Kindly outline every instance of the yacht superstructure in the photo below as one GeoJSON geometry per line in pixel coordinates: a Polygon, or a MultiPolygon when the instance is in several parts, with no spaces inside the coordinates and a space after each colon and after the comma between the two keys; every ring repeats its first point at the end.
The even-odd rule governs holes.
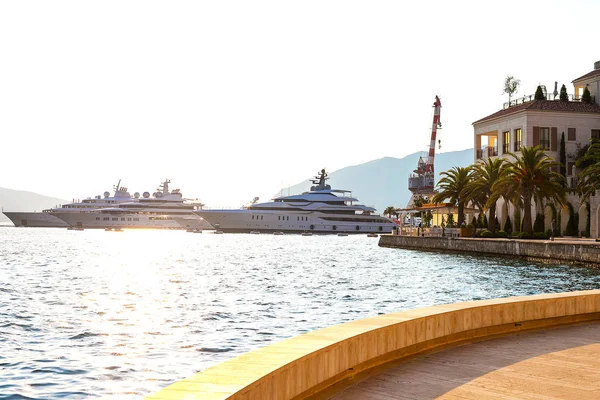
{"type": "Polygon", "coordinates": [[[53,212],[70,213],[76,213],[93,210],[105,207],[112,207],[116,204],[124,202],[136,201],[139,196],[137,192],[134,197],[130,195],[126,187],[122,187],[119,180],[118,184],[113,186],[114,192],[112,197],[108,191],[104,192],[104,197],[98,195],[92,198],[88,198],[81,201],[74,201],[71,203],[58,206],[38,212],[2,211],[13,223],[17,227],[70,227],[68,223],[54,215],[53,212]]]}
{"type": "Polygon", "coordinates": [[[255,202],[247,207],[235,210],[210,210],[202,209],[194,212],[212,224],[217,229],[226,232],[292,232],[335,233],[339,232],[356,233],[390,233],[396,225],[391,219],[374,214],[375,208],[354,203],[359,201],[351,196],[351,192],[347,190],[331,189],[331,185],[326,185],[327,175],[324,168],[311,182],[317,186],[311,187],[311,191],[296,195],[277,197],[272,202],[260,203],[255,202]]]}
{"type": "Polygon", "coordinates": [[[52,214],[75,228],[93,228],[116,229],[130,228],[171,229],[212,229],[211,225],[192,212],[202,208],[202,204],[198,202],[191,202],[183,198],[179,189],[169,190],[170,180],[166,179],[155,193],[144,192],[142,196],[132,201],[122,202],[111,207],[100,208],[78,213],[67,213],[60,211],[53,211],[52,214]]]}

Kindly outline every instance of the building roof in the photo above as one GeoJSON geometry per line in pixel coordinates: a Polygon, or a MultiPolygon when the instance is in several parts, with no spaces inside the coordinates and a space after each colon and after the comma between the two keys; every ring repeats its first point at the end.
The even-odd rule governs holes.
{"type": "Polygon", "coordinates": [[[597,103],[588,104],[580,102],[544,100],[536,100],[524,103],[501,110],[474,122],[473,125],[492,119],[526,110],[539,111],[567,112],[580,113],[596,113],[600,114],[600,105],[596,104],[597,103]]]}
{"type": "Polygon", "coordinates": [[[572,83],[577,81],[582,80],[593,77],[598,76],[600,77],[600,69],[596,69],[592,71],[572,81],[572,83]]]}

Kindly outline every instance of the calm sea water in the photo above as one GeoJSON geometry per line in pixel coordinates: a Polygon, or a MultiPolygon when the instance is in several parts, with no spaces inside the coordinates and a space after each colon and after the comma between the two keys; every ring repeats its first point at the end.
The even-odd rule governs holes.
{"type": "Polygon", "coordinates": [[[269,343],[341,322],[430,305],[510,296],[600,288],[600,271],[578,267],[552,266],[511,259],[476,257],[379,248],[377,238],[324,236],[225,234],[196,234],[179,231],[137,231],[111,232],[88,230],[82,232],[57,229],[0,228],[0,398],[26,398],[45,399],[94,397],[139,398],[219,362],[269,343]]]}

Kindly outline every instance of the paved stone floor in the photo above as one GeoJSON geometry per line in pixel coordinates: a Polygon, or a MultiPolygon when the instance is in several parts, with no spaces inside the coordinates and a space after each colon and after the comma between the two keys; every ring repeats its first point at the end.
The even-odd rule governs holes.
{"type": "Polygon", "coordinates": [[[464,345],[381,367],[367,376],[357,378],[354,382],[346,382],[331,399],[342,400],[429,399],[600,399],[600,322],[522,333],[464,345]]]}

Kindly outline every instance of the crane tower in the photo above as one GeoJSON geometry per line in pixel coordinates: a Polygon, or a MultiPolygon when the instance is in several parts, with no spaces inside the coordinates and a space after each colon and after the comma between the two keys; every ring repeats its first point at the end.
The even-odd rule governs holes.
{"type": "Polygon", "coordinates": [[[433,103],[434,111],[430,145],[427,160],[423,160],[423,156],[419,158],[417,167],[409,177],[408,184],[409,189],[412,193],[408,206],[411,207],[415,197],[429,197],[435,195],[434,188],[435,179],[434,170],[434,162],[437,128],[441,129],[440,115],[441,105],[440,99],[436,95],[434,105],[433,103]]]}

